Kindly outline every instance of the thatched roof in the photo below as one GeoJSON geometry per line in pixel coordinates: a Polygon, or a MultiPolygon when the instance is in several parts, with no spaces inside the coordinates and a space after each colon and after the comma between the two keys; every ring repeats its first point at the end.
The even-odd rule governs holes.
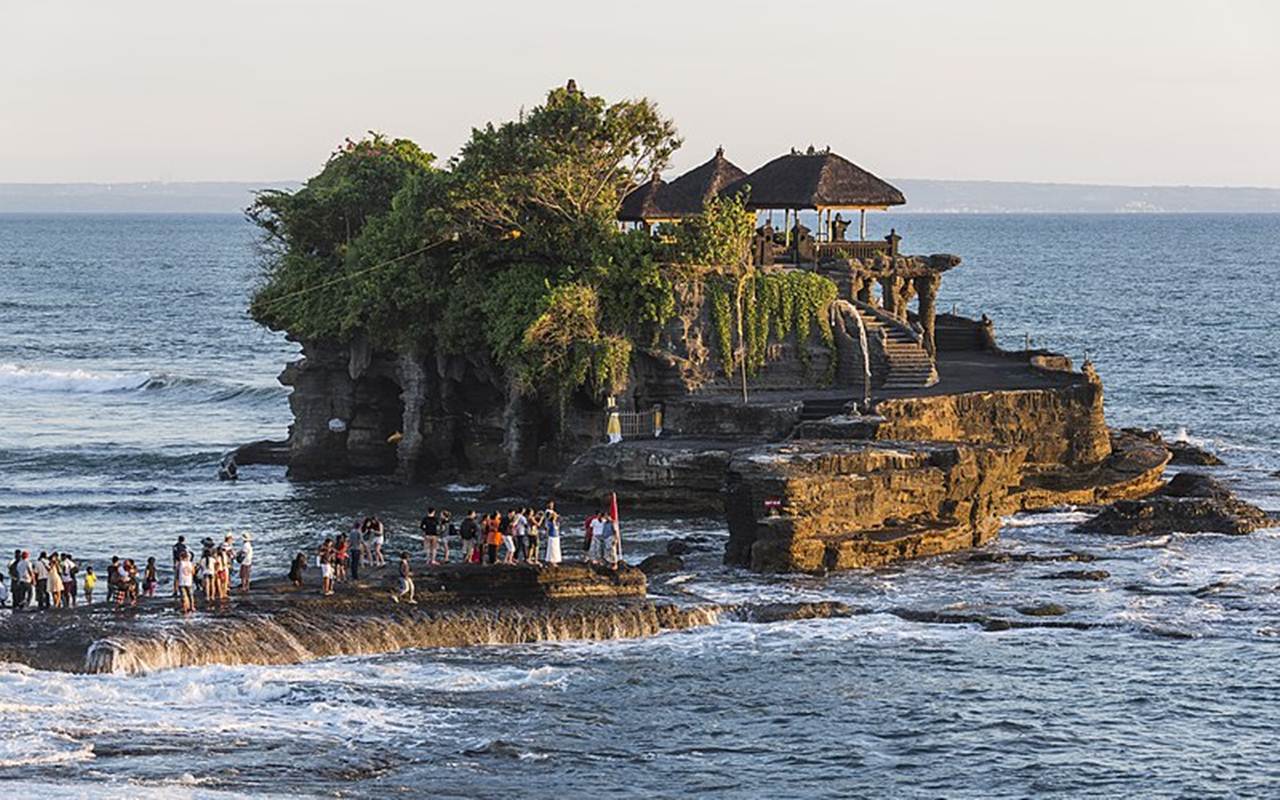
{"type": "Polygon", "coordinates": [[[716,196],[727,186],[745,177],[746,173],[725,158],[723,148],[718,148],[713,158],[667,184],[659,193],[659,203],[662,209],[677,217],[690,216],[701,213],[706,201],[716,196]]]}
{"type": "Polygon", "coordinates": [[[713,158],[668,183],[657,176],[624,196],[617,218],[625,222],[638,222],[658,220],[670,220],[693,216],[702,212],[706,200],[716,196],[727,186],[745,177],[746,173],[724,157],[723,148],[718,148],[713,158]]]}
{"type": "Polygon", "coordinates": [[[724,193],[734,193],[744,186],[750,186],[749,209],[811,209],[821,207],[879,207],[905,204],[905,197],[898,189],[842,157],[829,151],[801,153],[794,151],[775,159],[725,188],[724,193]]]}
{"type": "Polygon", "coordinates": [[[621,204],[617,216],[617,220],[625,222],[644,222],[648,220],[670,218],[661,210],[659,194],[666,184],[655,172],[651,180],[635,188],[624,197],[621,204]]]}

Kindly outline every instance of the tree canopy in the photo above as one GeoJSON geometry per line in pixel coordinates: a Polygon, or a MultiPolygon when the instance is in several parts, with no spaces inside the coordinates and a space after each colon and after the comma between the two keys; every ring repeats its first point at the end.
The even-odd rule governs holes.
{"type": "Polygon", "coordinates": [[[376,347],[424,354],[463,355],[495,365],[513,388],[560,404],[582,388],[598,394],[615,391],[625,379],[633,347],[651,346],[675,310],[671,279],[658,265],[668,260],[746,269],[754,218],[741,197],[711,201],[702,215],[670,237],[620,231],[615,218],[624,194],[665,166],[680,142],[674,125],[647,99],[612,102],[580,92],[571,82],[513,121],[473,129],[470,139],[444,169],[413,142],[373,133],[359,141],[347,140],[299,191],[262,191],[246,213],[262,230],[266,274],[249,307],[256,320],[299,337],[346,341],[361,335],[376,347]]]}

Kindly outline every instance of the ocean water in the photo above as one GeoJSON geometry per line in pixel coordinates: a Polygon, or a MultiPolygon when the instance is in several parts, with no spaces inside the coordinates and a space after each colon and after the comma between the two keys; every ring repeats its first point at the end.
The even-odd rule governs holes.
{"type": "MultiPolygon", "coordinates": [[[[1280,775],[1272,750],[1280,728],[1280,531],[1235,538],[1188,532],[1133,542],[1072,533],[1082,513],[1068,510],[1011,518],[995,548],[1016,553],[1088,552],[1111,577],[1094,583],[1042,579],[1074,563],[969,564],[957,556],[828,578],[755,576],[721,567],[715,553],[696,557],[689,573],[656,582],[654,589],[718,601],[841,599],[860,611],[851,618],[761,625],[734,622],[637,641],[418,651],[280,667],[204,667],[132,677],[51,674],[0,663],[0,782],[94,797],[383,796],[903,797],[1274,796],[1280,775]],[[1019,618],[1016,607],[1059,602],[1074,627],[995,631],[904,620],[903,612],[948,611],[1019,618]]],[[[292,552],[372,511],[391,524],[392,546],[412,544],[413,520],[426,502],[467,507],[477,487],[451,481],[430,489],[389,486],[370,480],[290,485],[281,468],[247,467],[235,485],[214,479],[220,455],[241,442],[281,437],[291,418],[276,375],[298,348],[247,319],[243,308],[259,273],[252,226],[235,216],[0,216],[0,549],[70,549],[84,562],[165,554],[171,539],[253,529],[263,570],[282,570],[292,552]]],[[[955,252],[966,262],[944,278],[939,307],[992,316],[1005,345],[1034,344],[1094,360],[1106,383],[1111,424],[1153,427],[1210,446],[1230,464],[1215,472],[1253,503],[1280,510],[1279,337],[1273,316],[1280,308],[1280,216],[1039,216],[877,215],[873,235],[896,227],[908,252],[955,252]]],[[[633,558],[682,533],[726,534],[717,519],[627,519],[633,558]]]]}

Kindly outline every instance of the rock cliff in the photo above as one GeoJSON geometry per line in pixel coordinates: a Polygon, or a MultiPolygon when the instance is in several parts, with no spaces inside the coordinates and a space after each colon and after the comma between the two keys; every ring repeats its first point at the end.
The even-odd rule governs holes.
{"type": "Polygon", "coordinates": [[[736,452],[728,467],[724,500],[731,533],[725,561],[763,571],[816,571],[877,565],[979,545],[993,537],[998,529],[998,517],[1010,487],[1017,485],[1024,452],[1014,447],[931,442],[809,442],[764,445],[736,452]]]}

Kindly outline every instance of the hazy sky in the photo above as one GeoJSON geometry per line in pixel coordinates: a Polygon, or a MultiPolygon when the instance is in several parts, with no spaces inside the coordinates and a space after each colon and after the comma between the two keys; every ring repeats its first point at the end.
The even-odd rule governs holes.
{"type": "Polygon", "coordinates": [[[650,96],[676,121],[686,141],[673,166],[700,164],[720,143],[748,171],[792,146],[828,145],[882,176],[1150,184],[1280,186],[1280,2],[1139,0],[1044,2],[986,0],[777,2],[482,0],[411,2],[235,0],[0,0],[0,182],[289,179],[309,177],[342,139],[372,129],[411,138],[443,158],[453,154],[475,124],[511,117],[572,75],[584,89],[610,98],[650,96]]]}

